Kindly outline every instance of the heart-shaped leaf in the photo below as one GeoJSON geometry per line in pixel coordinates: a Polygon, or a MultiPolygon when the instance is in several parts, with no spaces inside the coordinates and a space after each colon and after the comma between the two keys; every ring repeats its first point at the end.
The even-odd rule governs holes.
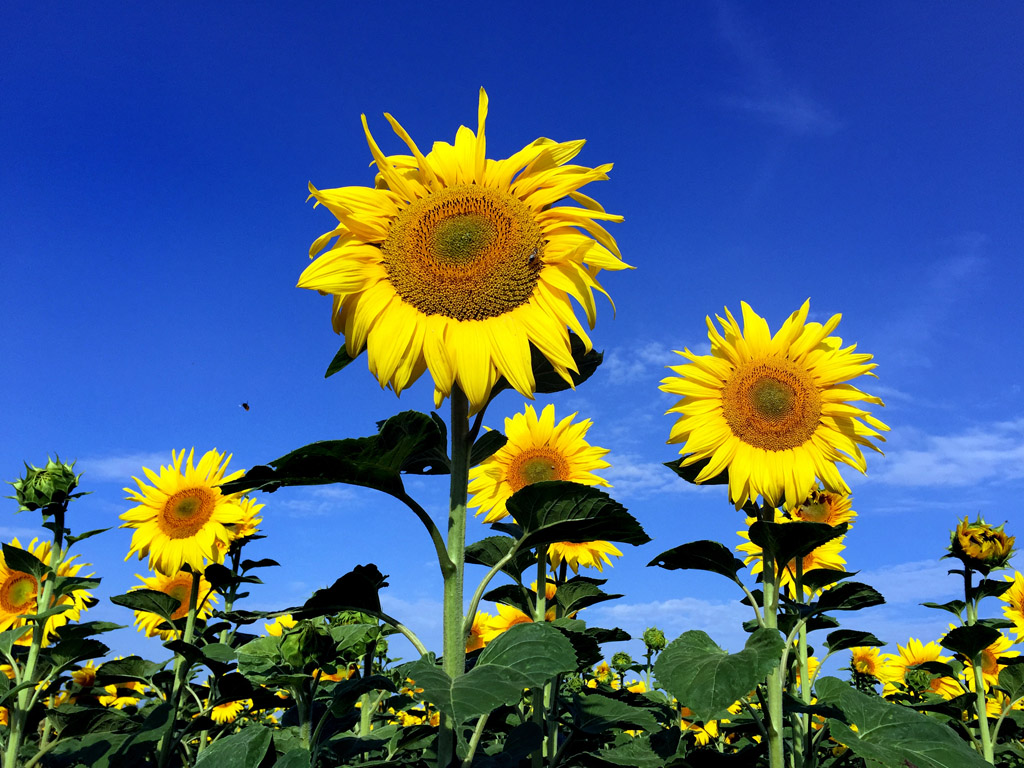
{"type": "Polygon", "coordinates": [[[522,528],[524,534],[519,546],[523,550],[558,542],[578,543],[596,540],[602,540],[639,545],[650,541],[642,527],[624,507],[597,488],[569,482],[549,481],[525,486],[508,499],[507,508],[522,528]]]}

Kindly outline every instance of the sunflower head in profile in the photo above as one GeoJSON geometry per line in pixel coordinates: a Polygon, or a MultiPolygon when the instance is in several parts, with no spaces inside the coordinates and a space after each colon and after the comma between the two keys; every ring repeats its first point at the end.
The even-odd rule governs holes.
{"type": "Polygon", "coordinates": [[[743,328],[726,308],[726,318],[718,317],[722,332],[707,318],[711,348],[709,355],[698,355],[687,349],[679,353],[687,362],[671,368],[677,375],[662,380],[661,389],[683,398],[668,412],[679,414],[668,443],[682,443],[683,466],[706,460],[695,481],[700,483],[727,471],[729,496],[738,508],[761,497],[771,506],[797,507],[812,491],[818,478],[828,492],[850,493],[836,466],[840,462],[866,472],[863,447],[879,451],[873,440],[884,440],[881,432],[890,429],[864,408],[864,404],[883,405],[881,400],[847,383],[872,371],[871,355],[856,352],[855,344],[843,348],[841,339],[830,335],[840,322],[838,313],[824,324],[808,322],[809,302],[793,313],[773,336],[766,322],[744,302],[742,306],[743,328]]]}
{"type": "MultiPolygon", "coordinates": [[[[130,591],[145,588],[162,592],[178,600],[179,604],[171,615],[172,620],[178,620],[188,615],[190,597],[195,575],[185,571],[180,571],[171,576],[157,573],[152,577],[137,576],[144,584],[133,587],[130,591]]],[[[179,634],[168,627],[164,618],[157,614],[143,611],[135,611],[135,625],[140,631],[144,631],[147,637],[158,635],[164,640],[170,640],[179,634]]],[[[198,601],[196,617],[204,621],[212,614],[213,606],[217,601],[211,590],[211,585],[203,576],[199,575],[198,601]]]]}
{"type": "Polygon", "coordinates": [[[496,522],[508,516],[506,502],[515,492],[532,483],[555,480],[610,487],[609,483],[593,472],[610,466],[603,458],[609,450],[588,444],[584,438],[593,423],[588,419],[573,424],[576,412],[556,423],[554,406],[549,404],[542,410],[539,419],[532,406],[527,405],[524,412],[505,419],[505,434],[509,440],[505,445],[470,471],[469,493],[473,495],[467,504],[478,509],[476,514],[486,513],[485,523],[496,522]]]}
{"type": "Polygon", "coordinates": [[[844,523],[851,524],[858,514],[852,509],[852,499],[848,495],[817,489],[802,503],[789,511],[790,516],[797,521],[826,524],[834,527],[844,523]]]}
{"type": "Polygon", "coordinates": [[[504,160],[487,159],[484,127],[489,101],[481,88],[476,132],[460,126],[453,144],[437,141],[425,156],[397,120],[385,115],[411,154],[386,156],[377,145],[363,115],[363,127],[377,171],[375,186],[319,190],[310,185],[311,196],[335,216],[339,224],[312,243],[309,256],[315,259],[300,276],[298,286],[333,295],[333,329],[344,334],[346,351],[353,358],[366,348],[370,372],[398,394],[429,369],[438,407],[456,383],[467,396],[473,412],[481,408],[499,377],[529,398],[536,388],[531,362],[532,344],[571,385],[570,372],[577,370],[570,351],[569,328],[591,345],[569,299],[580,303],[592,328],[596,317],[594,291],[605,292],[597,280],[599,271],[627,269],[615,242],[600,222],[622,220],[577,190],[590,182],[605,179],[611,164],[592,168],[568,164],[582,149],[584,141],[557,142],[542,137],[504,160]],[[579,205],[554,205],[567,198],[579,205]]]}
{"type": "MultiPolygon", "coordinates": [[[[30,644],[32,639],[32,629],[25,617],[39,612],[37,601],[39,585],[33,575],[12,568],[0,552],[0,632],[24,627],[27,632],[15,642],[24,645],[30,644]]],[[[54,632],[69,622],[79,620],[82,611],[88,608],[92,601],[91,594],[82,588],[57,598],[55,606],[69,606],[67,610],[49,617],[46,621],[43,636],[44,645],[49,643],[54,632]]],[[[27,551],[44,564],[50,565],[51,543],[34,539],[25,548],[16,537],[11,541],[11,546],[27,551]]],[[[74,556],[57,565],[57,578],[75,577],[86,564],[72,562],[78,557],[74,556]]]]}
{"type": "Polygon", "coordinates": [[[231,455],[225,456],[214,449],[204,454],[197,465],[193,465],[194,449],[187,456],[182,452],[172,452],[172,464],[160,467],[159,473],[143,467],[151,486],[134,477],[139,489],[125,488],[129,500],[139,504],[120,516],[124,522],[121,527],[135,529],[127,559],[137,552],[140,560],[148,555],[150,568],[166,575],[175,575],[185,563],[201,573],[206,561],[222,562],[223,555],[234,536],[234,528],[243,522],[245,512],[238,494],[222,495],[218,485],[242,476],[242,471],[224,475],[231,455]]]}
{"type": "Polygon", "coordinates": [[[572,568],[573,572],[578,574],[579,567],[592,568],[602,571],[605,564],[613,565],[609,556],[622,557],[622,552],[610,542],[597,540],[577,543],[569,542],[560,542],[549,545],[548,556],[552,568],[557,570],[563,563],[572,568]]]}

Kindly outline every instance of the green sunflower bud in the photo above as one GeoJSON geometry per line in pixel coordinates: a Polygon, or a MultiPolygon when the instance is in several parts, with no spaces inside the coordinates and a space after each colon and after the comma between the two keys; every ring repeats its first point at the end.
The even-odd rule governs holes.
{"type": "Polygon", "coordinates": [[[966,516],[951,534],[950,555],[962,561],[967,568],[972,568],[986,574],[992,570],[1005,568],[1014,551],[1015,537],[1006,535],[1002,525],[996,527],[988,524],[979,518],[971,524],[966,516]]]}
{"type": "Polygon", "coordinates": [[[625,652],[617,652],[612,656],[611,665],[616,671],[622,674],[631,669],[635,662],[629,654],[625,652]]]}
{"type": "Polygon", "coordinates": [[[302,621],[293,629],[285,633],[281,642],[281,653],[286,663],[297,669],[304,669],[308,666],[314,668],[325,664],[333,659],[334,653],[334,645],[328,633],[321,627],[316,626],[307,621],[302,621]]]}
{"type": "Polygon", "coordinates": [[[643,633],[642,638],[648,650],[652,652],[660,652],[666,647],[667,643],[666,637],[662,631],[655,627],[649,627],[643,633]]]}
{"type": "Polygon", "coordinates": [[[15,490],[15,496],[9,497],[15,499],[19,505],[19,511],[32,511],[43,508],[45,514],[48,507],[65,503],[68,499],[82,495],[72,493],[77,486],[81,475],[76,475],[73,470],[74,462],[67,464],[60,462],[59,457],[55,460],[48,458],[47,464],[42,468],[31,466],[26,463],[26,475],[11,483],[15,490]]]}
{"type": "Polygon", "coordinates": [[[582,691],[585,686],[582,679],[577,676],[571,676],[564,679],[563,686],[568,693],[578,693],[582,691]]]}

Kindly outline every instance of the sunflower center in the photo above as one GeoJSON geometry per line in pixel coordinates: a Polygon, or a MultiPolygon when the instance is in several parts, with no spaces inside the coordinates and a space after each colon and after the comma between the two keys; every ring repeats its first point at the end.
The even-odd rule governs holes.
{"type": "Polygon", "coordinates": [[[162,532],[172,539],[189,538],[199,532],[211,517],[216,505],[216,496],[213,490],[203,487],[181,489],[171,496],[164,505],[159,516],[159,525],[162,532]]]}
{"type": "Polygon", "coordinates": [[[185,616],[188,612],[190,596],[191,596],[191,584],[183,580],[177,580],[166,587],[164,592],[179,601],[179,606],[174,611],[171,616],[172,619],[176,620],[185,616]]]}
{"type": "Polygon", "coordinates": [[[439,314],[457,320],[479,320],[499,316],[527,302],[532,295],[542,266],[544,237],[529,208],[511,194],[475,185],[457,185],[442,189],[416,201],[398,215],[381,246],[382,259],[389,281],[401,298],[427,315],[439,314]]]}
{"type": "Polygon", "coordinates": [[[754,360],[738,367],[723,388],[722,397],[723,416],[735,435],[750,445],[772,451],[780,451],[800,446],[809,440],[820,424],[821,410],[821,398],[819,390],[805,369],[799,367],[784,359],[754,360]]]}
{"type": "Polygon", "coordinates": [[[26,614],[34,611],[37,591],[37,585],[34,579],[28,574],[22,572],[14,571],[0,587],[0,607],[6,614],[26,614]]]}
{"type": "Polygon", "coordinates": [[[514,492],[526,486],[539,482],[568,479],[568,465],[564,458],[557,452],[545,447],[537,447],[524,452],[513,459],[508,474],[508,481],[514,492]]]}

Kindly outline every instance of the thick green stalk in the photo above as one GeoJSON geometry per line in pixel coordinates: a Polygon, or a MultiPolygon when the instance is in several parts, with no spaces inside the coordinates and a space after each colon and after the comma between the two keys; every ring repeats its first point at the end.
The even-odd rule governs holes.
{"type": "MultiPolygon", "coordinates": [[[[443,608],[443,669],[452,680],[465,673],[465,641],[463,603],[467,494],[470,455],[469,414],[468,399],[456,384],[451,392],[451,465],[447,555],[451,567],[444,575],[443,608]]],[[[454,725],[443,717],[438,737],[438,768],[448,768],[454,758],[454,725]]]]}
{"type": "MultiPolygon", "coordinates": [[[[784,756],[783,731],[784,730],[782,697],[784,680],[781,666],[775,668],[766,679],[768,714],[766,728],[768,733],[769,759],[770,768],[784,768],[784,756]]],[[[775,566],[774,553],[766,549],[762,552],[763,572],[763,591],[764,595],[763,620],[765,627],[774,630],[778,629],[778,617],[779,595],[778,574],[775,566]]],[[[761,510],[761,520],[771,523],[774,519],[774,509],[765,502],[761,510]]]]}
{"type": "MultiPolygon", "coordinates": [[[[542,768],[545,757],[553,754],[553,746],[550,742],[546,725],[548,704],[547,697],[549,683],[544,686],[536,688],[532,691],[533,721],[540,729],[543,735],[541,748],[534,752],[532,758],[532,765],[536,768],[542,768]]],[[[534,614],[533,618],[536,623],[544,622],[546,613],[547,547],[543,546],[538,548],[537,553],[536,587],[535,591],[534,614]]]]}
{"type": "MultiPolygon", "coordinates": [[[[987,705],[982,666],[983,650],[973,656],[971,666],[974,678],[976,699],[975,705],[978,721],[978,727],[983,757],[988,762],[994,765],[994,752],[987,714],[987,705]]],[[[972,593],[971,575],[972,571],[965,565],[964,573],[965,583],[965,596],[967,617],[966,626],[971,626],[977,623],[978,615],[978,608],[976,600],[972,593]]]]}
{"type": "MultiPolygon", "coordinates": [[[[158,768],[166,768],[174,750],[174,731],[180,707],[182,691],[185,685],[189,667],[184,658],[181,654],[176,654],[174,667],[175,675],[170,702],[173,710],[173,714],[166,731],[160,741],[158,768]]],[[[200,573],[193,572],[186,625],[181,638],[184,643],[190,644],[193,639],[197,611],[198,595],[200,584],[200,573]]]]}

